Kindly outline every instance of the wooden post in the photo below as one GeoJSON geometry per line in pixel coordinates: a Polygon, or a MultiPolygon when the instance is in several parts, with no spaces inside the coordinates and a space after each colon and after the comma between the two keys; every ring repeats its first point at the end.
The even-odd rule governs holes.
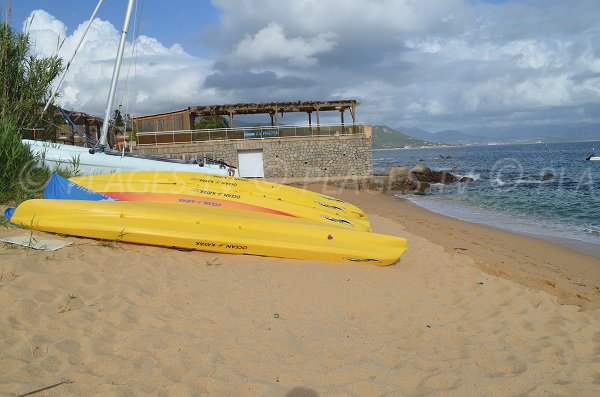
{"type": "Polygon", "coordinates": [[[233,116],[234,114],[232,110],[229,110],[229,115],[230,119],[229,126],[231,129],[235,128],[234,125],[234,121],[233,116]]]}
{"type": "Polygon", "coordinates": [[[355,134],[356,134],[356,124],[355,126],[356,118],[356,103],[354,102],[353,101],[350,110],[352,118],[352,133],[355,134]]]}
{"type": "Polygon", "coordinates": [[[320,117],[319,108],[319,104],[317,104],[316,107],[317,125],[317,129],[319,136],[320,134],[320,117]]]}

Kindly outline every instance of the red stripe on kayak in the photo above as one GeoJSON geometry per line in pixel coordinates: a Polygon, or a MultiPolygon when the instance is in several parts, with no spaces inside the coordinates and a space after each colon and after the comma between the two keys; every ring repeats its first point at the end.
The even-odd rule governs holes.
{"type": "Polygon", "coordinates": [[[292,217],[298,217],[298,216],[285,212],[264,207],[222,199],[204,197],[198,196],[162,193],[142,192],[100,192],[103,194],[122,201],[135,201],[158,202],[162,202],[208,206],[216,208],[227,208],[241,210],[252,211],[292,217]]]}

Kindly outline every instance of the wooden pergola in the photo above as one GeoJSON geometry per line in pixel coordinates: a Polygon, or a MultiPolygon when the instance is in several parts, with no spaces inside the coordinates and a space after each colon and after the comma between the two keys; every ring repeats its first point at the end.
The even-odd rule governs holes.
{"type": "Polygon", "coordinates": [[[243,115],[269,114],[271,118],[271,126],[279,125],[278,115],[283,115],[284,113],[301,112],[307,113],[309,125],[312,125],[312,112],[316,113],[316,124],[320,125],[320,112],[329,111],[340,111],[341,124],[345,125],[344,116],[345,111],[349,109],[352,119],[352,124],[356,124],[356,108],[359,103],[355,100],[338,100],[336,101],[307,101],[285,102],[257,103],[243,103],[219,105],[197,106],[188,108],[190,111],[198,116],[209,116],[216,115],[229,116],[230,124],[230,128],[234,128],[234,115],[243,115]]]}

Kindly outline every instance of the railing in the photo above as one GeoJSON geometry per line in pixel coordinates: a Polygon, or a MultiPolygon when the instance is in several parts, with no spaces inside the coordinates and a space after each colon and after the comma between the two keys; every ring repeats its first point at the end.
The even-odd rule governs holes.
{"type": "Polygon", "coordinates": [[[233,128],[209,129],[152,132],[137,132],[137,146],[152,146],[168,144],[188,143],[214,141],[281,138],[333,136],[360,134],[364,134],[364,124],[343,125],[341,124],[330,124],[324,125],[319,125],[261,126],[233,128]]]}

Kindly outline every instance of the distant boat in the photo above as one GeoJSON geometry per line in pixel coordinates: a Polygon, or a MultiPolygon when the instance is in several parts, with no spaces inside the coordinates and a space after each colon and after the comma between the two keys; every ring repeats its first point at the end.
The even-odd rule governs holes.
{"type": "Polygon", "coordinates": [[[590,154],[592,155],[590,155],[585,159],[587,160],[596,161],[600,161],[600,155],[590,154]]]}

